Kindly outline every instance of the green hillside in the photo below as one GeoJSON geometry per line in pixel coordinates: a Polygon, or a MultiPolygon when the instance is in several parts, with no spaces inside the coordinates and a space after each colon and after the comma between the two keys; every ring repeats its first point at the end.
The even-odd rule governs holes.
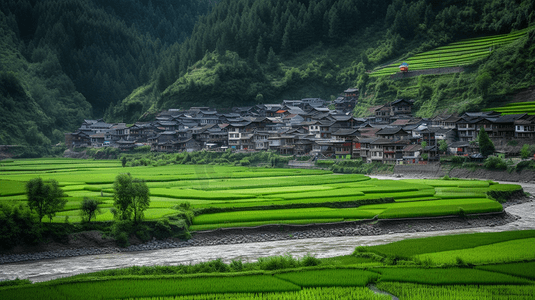
{"type": "Polygon", "coordinates": [[[372,1],[265,1],[252,1],[223,1],[198,22],[190,38],[169,57],[166,64],[161,66],[158,78],[125,99],[122,104],[109,111],[109,118],[125,118],[133,122],[132,113],[127,108],[136,105],[150,108],[154,112],[167,108],[184,108],[201,105],[216,107],[246,106],[258,103],[277,103],[284,99],[319,97],[329,100],[348,87],[359,87],[361,94],[361,103],[354,115],[365,116],[368,107],[403,97],[416,99],[417,116],[430,116],[440,113],[482,109],[519,90],[535,83],[530,74],[533,48],[528,41],[534,37],[528,28],[535,18],[534,10],[527,1],[515,4],[508,1],[476,1],[462,4],[456,1],[442,1],[437,4],[428,4],[424,1],[397,1],[376,3],[372,1]],[[409,61],[412,70],[461,65],[465,66],[465,72],[457,75],[425,76],[418,78],[396,81],[380,76],[393,73],[401,61],[409,61]],[[179,77],[172,83],[166,82],[164,74],[177,65],[179,77]],[[362,22],[352,22],[348,16],[363,16],[362,22]],[[370,75],[367,70],[378,70],[370,75]]]}
{"type": "Polygon", "coordinates": [[[406,1],[344,0],[204,0],[200,1],[142,0],[105,1],[101,0],[9,0],[0,2],[0,59],[2,116],[0,120],[0,143],[44,148],[25,153],[29,156],[48,153],[42,149],[61,141],[64,133],[74,131],[85,118],[103,118],[110,122],[134,122],[164,108],[187,108],[191,106],[210,106],[220,108],[279,102],[284,99],[319,97],[329,100],[348,87],[359,87],[361,96],[354,115],[365,116],[369,107],[402,97],[414,99],[417,116],[430,116],[444,112],[460,112],[498,106],[517,92],[534,84],[534,30],[535,13],[531,1],[481,0],[462,2],[451,0],[429,3],[423,0],[406,1]],[[438,66],[465,64],[464,73],[395,80],[379,75],[393,72],[399,61],[408,61],[413,69],[435,68],[438,55],[438,66]],[[32,106],[13,105],[13,101],[32,106]]]}
{"type": "Polygon", "coordinates": [[[18,154],[24,156],[38,156],[50,154],[50,146],[64,140],[64,133],[75,131],[85,119],[102,117],[107,108],[115,105],[139,86],[149,81],[160,62],[163,53],[189,36],[199,15],[208,12],[217,1],[182,1],[178,4],[170,0],[122,0],[114,1],[92,0],[88,1],[74,0],[7,0],[0,3],[0,145],[23,145],[18,154]]]}

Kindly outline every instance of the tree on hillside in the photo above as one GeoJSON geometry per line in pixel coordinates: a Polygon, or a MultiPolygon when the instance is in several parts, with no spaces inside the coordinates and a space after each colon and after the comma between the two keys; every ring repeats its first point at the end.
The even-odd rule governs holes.
{"type": "Polygon", "coordinates": [[[41,178],[35,178],[26,183],[26,191],[28,204],[31,210],[35,210],[37,212],[40,222],[44,216],[48,216],[51,221],[58,211],[61,211],[67,202],[67,200],[63,198],[66,196],[56,180],[52,179],[44,182],[41,178]]]}
{"type": "Polygon", "coordinates": [[[85,221],[90,222],[92,218],[96,218],[96,214],[101,212],[98,201],[94,199],[85,197],[84,198],[81,204],[81,212],[82,220],[85,221]]]}
{"type": "Polygon", "coordinates": [[[439,146],[439,150],[445,154],[448,150],[448,144],[446,140],[443,139],[438,141],[439,146]]]}
{"type": "Polygon", "coordinates": [[[493,143],[488,136],[484,128],[485,127],[481,127],[478,136],[478,142],[480,150],[480,153],[484,156],[488,156],[494,153],[495,151],[495,147],[493,143]]]}
{"type": "Polygon", "coordinates": [[[112,212],[117,220],[132,220],[137,223],[143,219],[145,210],[149,207],[150,203],[149,189],[144,181],[132,178],[130,174],[119,174],[116,178],[114,184],[114,209],[112,212]]]}
{"type": "Polygon", "coordinates": [[[524,144],[522,147],[520,152],[521,156],[522,159],[526,159],[530,157],[531,155],[530,145],[528,144],[524,144]]]}

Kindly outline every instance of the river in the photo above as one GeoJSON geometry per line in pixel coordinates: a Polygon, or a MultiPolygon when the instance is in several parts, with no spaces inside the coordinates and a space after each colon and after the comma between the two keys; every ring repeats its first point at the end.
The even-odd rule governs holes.
{"type": "MultiPolygon", "coordinates": [[[[264,257],[289,254],[295,257],[301,257],[309,253],[319,258],[339,256],[351,254],[356,246],[366,246],[389,243],[409,238],[415,238],[463,233],[490,232],[535,229],[535,202],[528,202],[522,204],[511,206],[506,209],[507,212],[520,217],[520,219],[502,226],[473,228],[441,231],[406,233],[400,233],[372,236],[356,236],[302,239],[241,244],[177,248],[148,251],[132,252],[62,258],[0,265],[0,280],[20,278],[38,282],[84,273],[93,272],[102,270],[135,266],[192,264],[221,258],[224,262],[229,262],[234,259],[251,262],[260,257],[264,257]]],[[[535,183],[522,183],[525,190],[535,196],[535,183]]]]}

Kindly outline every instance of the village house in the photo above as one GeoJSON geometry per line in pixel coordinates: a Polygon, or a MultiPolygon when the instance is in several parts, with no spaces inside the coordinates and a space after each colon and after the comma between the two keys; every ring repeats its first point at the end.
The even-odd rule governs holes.
{"type": "Polygon", "coordinates": [[[259,104],[254,106],[233,108],[231,113],[220,113],[207,107],[193,107],[188,110],[172,109],[160,112],[152,122],[138,122],[129,127],[124,123],[109,124],[99,120],[85,120],[77,131],[65,135],[66,147],[96,147],[111,146],[126,151],[140,145],[151,144],[151,151],[172,152],[201,150],[220,151],[229,148],[238,151],[259,151],[272,150],[285,155],[311,155],[320,157],[360,159],[367,162],[396,163],[420,163],[422,154],[428,157],[426,161],[435,161],[439,159],[438,140],[446,140],[451,154],[464,155],[477,151],[477,137],[480,127],[484,129],[496,145],[504,145],[514,138],[528,142],[535,139],[535,117],[526,114],[504,115],[494,112],[468,112],[460,116],[452,115],[437,116],[428,120],[411,116],[413,100],[399,99],[371,108],[373,116],[365,118],[354,118],[351,113],[353,105],[358,103],[358,89],[349,88],[334,102],[336,110],[329,109],[326,102],[319,98],[306,98],[298,100],[285,100],[278,104],[259,104]],[[426,141],[426,146],[422,149],[421,142],[426,141]]]}

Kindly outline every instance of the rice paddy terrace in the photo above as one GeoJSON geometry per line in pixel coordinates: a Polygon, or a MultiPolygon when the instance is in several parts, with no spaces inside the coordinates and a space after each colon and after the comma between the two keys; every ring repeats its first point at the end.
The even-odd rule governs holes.
{"type": "Polygon", "coordinates": [[[510,103],[504,106],[485,109],[483,110],[486,111],[494,111],[502,113],[502,115],[515,114],[522,114],[526,113],[529,115],[535,115],[535,102],[533,101],[531,102],[522,102],[510,103]]]}
{"type": "Polygon", "coordinates": [[[528,32],[528,28],[508,34],[489,36],[462,40],[421,53],[415,55],[383,67],[379,67],[371,72],[370,77],[376,77],[392,75],[399,71],[399,65],[403,62],[408,63],[410,72],[434,69],[439,68],[447,68],[465,66],[473,64],[489,56],[493,50],[497,47],[509,44],[524,36],[528,32]]]}
{"type": "Polygon", "coordinates": [[[535,253],[533,249],[535,230],[482,233],[411,239],[383,245],[356,248],[352,255],[321,259],[308,256],[298,259],[289,256],[269,257],[250,263],[235,260],[228,264],[218,260],[193,265],[134,267],[101,271],[32,284],[23,281],[15,286],[0,286],[0,298],[5,299],[180,299],[186,300],[201,299],[392,299],[390,295],[376,294],[372,290],[382,290],[403,299],[535,299],[535,253]]]}
{"type": "MultiPolygon", "coordinates": [[[[26,281],[0,282],[0,299],[392,299],[390,295],[376,294],[372,290],[380,289],[403,299],[535,299],[535,230],[482,233],[414,239],[383,245],[356,248],[353,255],[321,259],[308,256],[298,259],[288,256],[263,258],[251,263],[238,261],[227,263],[217,260],[195,265],[135,267],[102,271],[33,284],[26,281]]],[[[379,219],[450,215],[502,211],[501,204],[489,197],[488,193],[519,191],[521,186],[474,180],[379,180],[360,175],[339,175],[320,170],[281,169],[202,165],[175,165],[160,167],[142,167],[122,168],[119,161],[92,161],[61,159],[2,161],[0,165],[0,202],[13,204],[24,203],[25,182],[38,176],[44,179],[56,179],[68,195],[67,207],[51,221],[62,223],[67,215],[71,222],[77,222],[82,197],[92,197],[101,200],[106,212],[97,216],[97,221],[112,220],[107,208],[112,206],[112,184],[117,174],[128,172],[134,177],[144,179],[150,187],[151,205],[146,215],[149,220],[162,219],[177,213],[176,206],[186,201],[197,211],[191,231],[226,227],[297,223],[301,224],[368,219],[379,219]]]]}
{"type": "Polygon", "coordinates": [[[96,216],[96,221],[112,221],[113,216],[109,209],[113,206],[113,181],[118,174],[129,172],[133,177],[145,180],[150,189],[151,203],[145,214],[146,220],[156,220],[176,215],[181,203],[188,202],[195,214],[190,231],[209,230],[225,227],[246,227],[273,224],[297,224],[330,223],[348,221],[455,215],[464,215],[503,211],[502,205],[490,197],[488,193],[519,191],[522,186],[500,184],[490,181],[464,180],[377,180],[360,174],[340,175],[322,170],[255,168],[207,165],[171,165],[159,167],[136,167],[122,168],[119,161],[92,161],[61,159],[3,161],[0,166],[0,203],[21,204],[26,202],[25,183],[35,177],[57,180],[68,196],[66,207],[53,218],[51,222],[62,223],[67,217],[70,222],[81,222],[80,205],[85,196],[100,200],[103,213],[96,216]]]}

